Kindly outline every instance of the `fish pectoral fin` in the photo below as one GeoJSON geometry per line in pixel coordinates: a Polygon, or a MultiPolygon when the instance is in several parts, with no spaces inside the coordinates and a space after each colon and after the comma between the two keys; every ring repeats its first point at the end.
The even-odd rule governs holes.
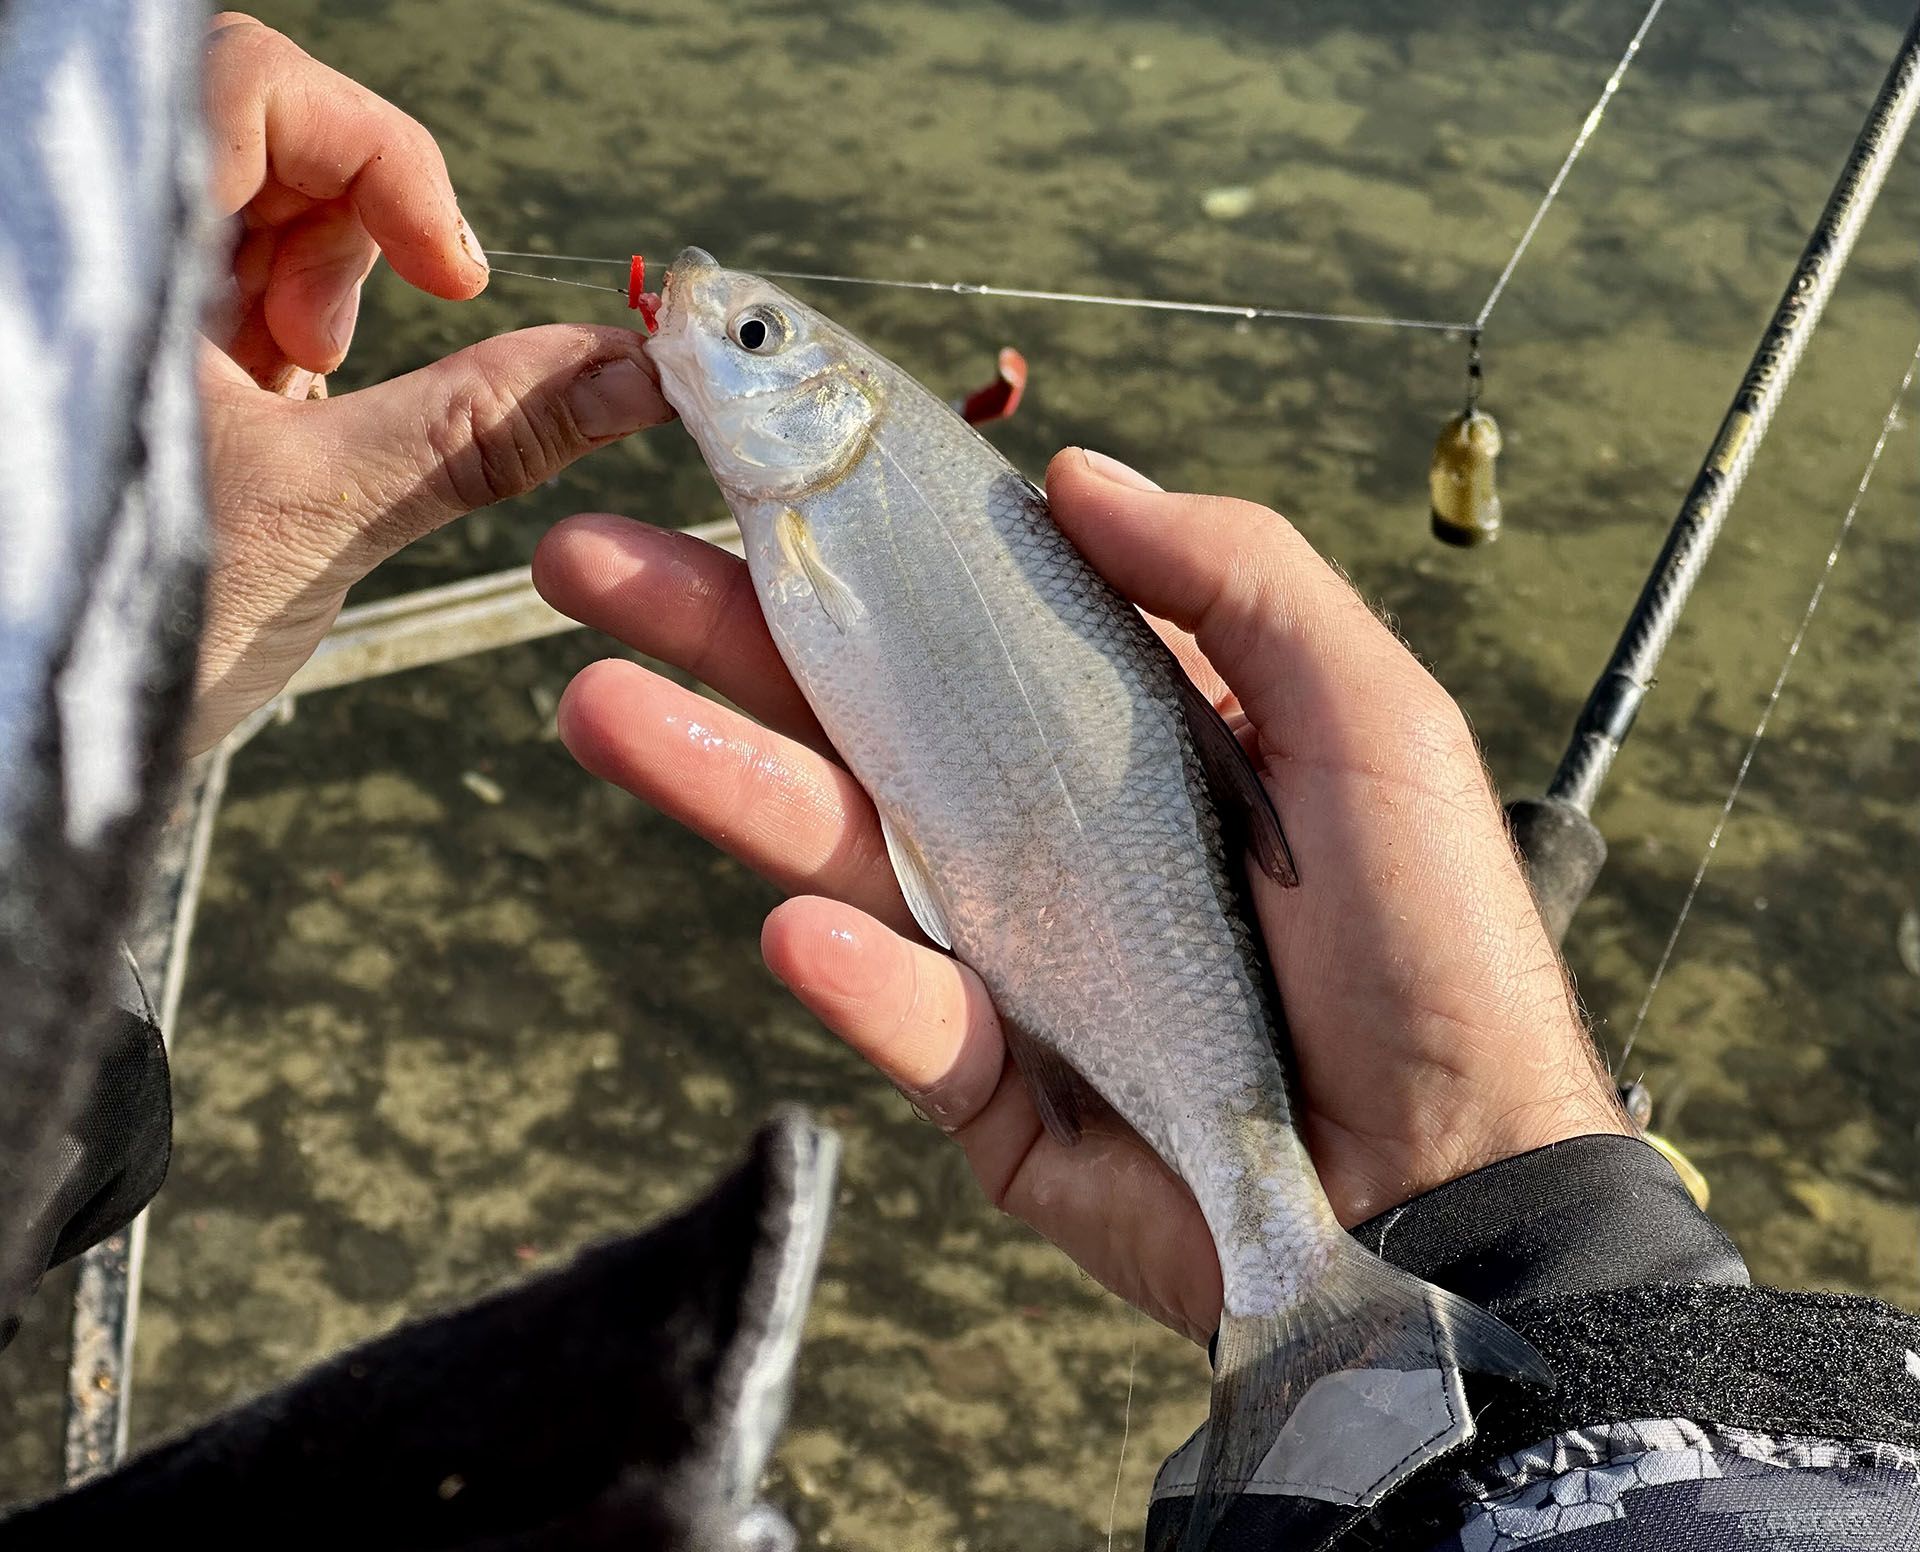
{"type": "Polygon", "coordinates": [[[1179,701],[1217,809],[1230,830],[1243,833],[1262,871],[1284,888],[1298,886],[1299,875],[1273,803],[1252,761],[1220,713],[1176,664],[1179,701]]]}
{"type": "Polygon", "coordinates": [[[1002,1012],[999,1017],[1006,1043],[1024,1079],[1036,1109],[1048,1134],[1065,1146],[1079,1142],[1086,1119],[1106,1108],[1103,1098],[1066,1058],[1036,1038],[1002,1012]]]}
{"type": "Polygon", "coordinates": [[[830,621],[844,634],[868,612],[851,590],[822,560],[806,518],[794,508],[783,508],[777,524],[780,546],[787,559],[801,571],[830,621]]]}
{"type": "Polygon", "coordinates": [[[887,851],[903,896],[914,919],[926,936],[944,950],[952,950],[952,937],[923,855],[912,839],[882,812],[880,822],[887,851]]]}

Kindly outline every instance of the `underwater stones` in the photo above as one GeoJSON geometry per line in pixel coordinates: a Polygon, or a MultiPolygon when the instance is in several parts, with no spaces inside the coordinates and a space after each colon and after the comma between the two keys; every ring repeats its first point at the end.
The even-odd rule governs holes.
{"type": "Polygon", "coordinates": [[[1251,187],[1235,185],[1214,187],[1203,192],[1200,199],[1201,212],[1212,220],[1233,221],[1242,218],[1254,208],[1255,192],[1251,187]]]}

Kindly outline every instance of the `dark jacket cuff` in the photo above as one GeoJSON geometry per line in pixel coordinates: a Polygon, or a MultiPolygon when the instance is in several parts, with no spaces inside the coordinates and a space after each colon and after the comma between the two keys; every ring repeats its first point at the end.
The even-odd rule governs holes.
{"type": "Polygon", "coordinates": [[[1751,1277],[1733,1242],[1692,1201],[1672,1167],[1653,1147],[1637,1137],[1601,1134],[1571,1139],[1489,1165],[1413,1199],[1352,1230],[1361,1243],[1396,1266],[1481,1304],[1656,1283],[1745,1285],[1751,1277]]]}

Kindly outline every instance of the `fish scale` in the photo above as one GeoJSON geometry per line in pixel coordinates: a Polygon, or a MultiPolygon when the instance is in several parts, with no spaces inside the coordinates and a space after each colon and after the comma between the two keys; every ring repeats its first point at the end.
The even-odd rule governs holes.
{"type": "Polygon", "coordinates": [[[1042,1119],[1060,1142],[1072,1143],[1097,1094],[1190,1186],[1218,1252],[1225,1295],[1209,1421],[1182,1552],[1199,1552],[1254,1474],[1342,1504],[1367,1505],[1471,1424],[1452,1403],[1461,1367],[1539,1379],[1545,1367],[1524,1341],[1480,1309],[1369,1256],[1340,1227],[1297,1130],[1288,1091],[1286,1030],[1242,878],[1244,840],[1279,881],[1294,882],[1272,803],[1240,747],[1142,618],[1093,571],[1052,522],[1044,496],[942,402],[851,335],[769,283],[689,249],[670,271],[650,355],[740,524],[749,566],[773,640],[829,738],[878,808],[907,901],[929,938],[949,945],[985,982],[1042,1119]],[[1429,1437],[1381,1427],[1378,1388],[1347,1386],[1347,1372],[1431,1374],[1444,1421],[1429,1437]]]}
{"type": "MultiPolygon", "coordinates": [[[[1083,563],[1047,517],[1044,501],[1019,477],[997,469],[960,492],[905,478],[883,459],[868,459],[826,498],[846,509],[884,514],[877,523],[810,522],[823,561],[856,595],[903,594],[912,630],[882,630],[858,653],[818,610],[782,611],[779,643],[804,692],[825,714],[827,732],[880,805],[899,816],[931,866],[955,951],[981,974],[1002,1014],[1060,1051],[1185,1178],[1231,1179],[1245,1172],[1211,1155],[1226,1141],[1202,1119],[1209,1111],[1269,1105],[1278,1131],[1287,1126],[1287,1103],[1254,938],[1220,903],[1233,894],[1225,847],[1171,690],[1167,650],[1083,563]],[[1013,657],[1032,712],[967,695],[1013,657]],[[925,496],[957,511],[931,535],[914,535],[912,508],[925,496]],[[931,585],[950,574],[940,548],[950,547],[978,587],[931,585]],[[1138,953],[1150,943],[1178,943],[1178,957],[1138,953]],[[1221,1030],[1247,1028],[1255,1039],[1223,1043],[1221,1030]]],[[[767,598],[780,594],[778,542],[748,554],[767,598]]],[[[893,398],[900,433],[912,438],[919,405],[893,398]]],[[[951,470],[940,483],[949,487],[970,477],[951,470]]]]}

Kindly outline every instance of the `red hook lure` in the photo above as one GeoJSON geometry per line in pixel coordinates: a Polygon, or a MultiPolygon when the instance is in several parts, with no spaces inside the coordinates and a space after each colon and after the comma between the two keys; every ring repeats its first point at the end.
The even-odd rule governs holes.
{"type": "MultiPolygon", "coordinates": [[[[1028,378],[1028,366],[1022,353],[1010,346],[998,352],[996,379],[955,403],[954,407],[970,424],[979,425],[1007,418],[1014,413],[1022,399],[1028,378]]],[[[639,311],[649,333],[657,333],[661,299],[659,294],[645,291],[645,263],[643,255],[636,254],[631,256],[627,294],[628,307],[639,311]]]]}
{"type": "Polygon", "coordinates": [[[967,422],[975,426],[1010,417],[1018,407],[1027,384],[1028,368],[1024,356],[1016,349],[1007,346],[999,352],[996,379],[956,403],[955,407],[967,422]]]}
{"type": "Polygon", "coordinates": [[[657,293],[645,292],[645,261],[642,255],[636,254],[631,257],[629,280],[627,291],[628,307],[638,310],[650,334],[657,332],[659,310],[662,301],[657,293]]]}

